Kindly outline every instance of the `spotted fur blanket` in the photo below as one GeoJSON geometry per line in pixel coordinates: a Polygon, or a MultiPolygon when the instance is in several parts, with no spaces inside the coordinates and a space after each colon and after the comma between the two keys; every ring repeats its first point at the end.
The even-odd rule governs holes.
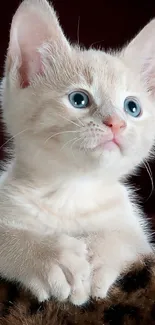
{"type": "Polygon", "coordinates": [[[76,307],[70,304],[60,304],[52,300],[41,305],[39,305],[29,293],[24,291],[17,285],[11,283],[7,283],[1,279],[0,286],[0,325],[84,325],[133,325],[137,324],[144,325],[151,325],[155,324],[155,256],[149,256],[131,266],[131,268],[123,275],[119,278],[117,282],[111,290],[108,298],[104,301],[92,301],[86,305],[81,307],[76,307]]]}

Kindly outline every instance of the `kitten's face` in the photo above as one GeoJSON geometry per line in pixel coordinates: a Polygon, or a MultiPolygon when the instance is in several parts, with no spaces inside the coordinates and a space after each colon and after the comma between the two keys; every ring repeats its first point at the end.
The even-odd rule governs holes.
{"type": "MultiPolygon", "coordinates": [[[[152,98],[143,84],[139,74],[131,68],[126,53],[114,55],[94,50],[84,51],[69,45],[61,34],[56,41],[44,46],[40,51],[38,70],[31,83],[27,71],[33,72],[29,62],[31,58],[29,53],[27,58],[28,62],[26,67],[18,68],[18,75],[14,92],[15,96],[12,96],[11,91],[6,91],[6,95],[10,97],[12,107],[16,107],[18,102],[19,109],[17,109],[18,121],[15,109],[13,119],[8,121],[13,134],[25,128],[29,128],[28,135],[29,141],[36,143],[51,151],[51,159],[61,160],[63,156],[71,162],[76,160],[77,166],[82,167],[84,163],[95,164],[101,166],[113,174],[123,175],[129,172],[147,156],[153,144],[155,133],[155,111],[152,98]]],[[[10,72],[7,76],[11,82],[15,82],[10,72]]],[[[53,22],[54,28],[61,28],[53,22]]],[[[28,0],[30,8],[33,0],[28,0]]],[[[11,105],[7,98],[7,106],[11,105]]],[[[45,0],[41,2],[47,6],[45,0]]],[[[21,11],[25,9],[23,4],[21,11]]],[[[40,7],[40,2],[36,1],[40,7]]],[[[6,116],[11,116],[10,112],[6,116]]]]}

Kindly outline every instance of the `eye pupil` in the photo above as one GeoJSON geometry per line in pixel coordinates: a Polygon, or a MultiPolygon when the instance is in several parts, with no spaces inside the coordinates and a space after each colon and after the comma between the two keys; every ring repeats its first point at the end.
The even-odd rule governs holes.
{"type": "Polygon", "coordinates": [[[81,109],[84,108],[88,107],[89,103],[89,99],[87,94],[81,91],[80,93],[80,91],[78,92],[79,91],[75,92],[77,91],[73,92],[70,94],[69,95],[69,100],[73,107],[81,109]]]}
{"type": "Polygon", "coordinates": [[[82,95],[80,94],[76,94],[75,93],[74,98],[75,105],[79,106],[80,105],[84,105],[85,103],[85,101],[82,95]]]}
{"type": "Polygon", "coordinates": [[[141,111],[141,107],[137,99],[136,98],[134,99],[130,98],[126,98],[124,104],[124,110],[130,115],[134,117],[138,117],[140,115],[141,111]]]}
{"type": "Polygon", "coordinates": [[[132,113],[136,112],[136,105],[133,101],[129,101],[128,105],[131,112],[134,112],[132,113]]]}

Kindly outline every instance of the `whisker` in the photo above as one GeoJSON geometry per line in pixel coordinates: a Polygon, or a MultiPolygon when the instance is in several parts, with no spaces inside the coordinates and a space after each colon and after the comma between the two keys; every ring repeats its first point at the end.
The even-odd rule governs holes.
{"type": "Polygon", "coordinates": [[[90,46],[90,48],[96,44],[99,43],[104,42],[104,39],[101,39],[103,40],[93,42],[90,46]]]}
{"type": "Polygon", "coordinates": [[[19,132],[10,138],[2,145],[1,144],[0,150],[7,144],[12,140],[15,138],[28,130],[28,128],[25,129],[19,132]]]}
{"type": "MultiPolygon", "coordinates": [[[[80,145],[79,150],[82,150],[82,147],[84,143],[85,139],[84,138],[80,145]]],[[[85,150],[84,149],[84,151],[85,151],[85,150]]]]}
{"type": "Polygon", "coordinates": [[[76,139],[73,143],[71,147],[72,148],[74,144],[78,141],[82,139],[82,137],[78,137],[80,138],[76,138],[76,139]]]}
{"type": "Polygon", "coordinates": [[[149,162],[145,162],[143,161],[145,167],[150,179],[151,183],[151,190],[149,195],[145,202],[147,202],[151,196],[154,190],[154,184],[152,172],[150,167],[148,163],[149,162]]]}
{"type": "Polygon", "coordinates": [[[79,38],[80,24],[80,15],[78,18],[77,32],[77,40],[78,46],[80,43],[78,42],[80,42],[79,38]]]}
{"type": "Polygon", "coordinates": [[[71,139],[64,144],[61,148],[60,151],[61,151],[70,143],[76,139],[77,139],[77,137],[72,139],[71,139]]]}
{"type": "Polygon", "coordinates": [[[80,137],[74,141],[71,146],[71,149],[74,160],[75,158],[75,157],[73,153],[73,150],[72,150],[75,143],[81,140],[83,138],[81,137],[80,137]]]}
{"type": "Polygon", "coordinates": [[[84,153],[86,154],[87,153],[86,146],[86,138],[84,138],[80,146],[80,150],[84,149],[84,153]],[[83,149],[82,147],[83,145],[83,149]]]}
{"type": "Polygon", "coordinates": [[[64,131],[53,134],[45,140],[44,144],[45,144],[52,138],[59,135],[69,133],[76,133],[79,131],[71,130],[67,130],[69,131],[64,131]]]}
{"type": "Polygon", "coordinates": [[[81,126],[84,127],[85,126],[83,122],[77,117],[76,118],[79,123],[81,123],[81,126]]]}
{"type": "Polygon", "coordinates": [[[82,126],[75,123],[75,122],[59,114],[57,115],[59,116],[65,120],[66,120],[71,123],[79,127],[80,127],[82,126]]]}

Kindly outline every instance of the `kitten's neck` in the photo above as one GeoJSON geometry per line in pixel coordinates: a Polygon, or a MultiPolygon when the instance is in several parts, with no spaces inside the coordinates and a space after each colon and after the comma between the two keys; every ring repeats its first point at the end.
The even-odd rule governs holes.
{"type": "Polygon", "coordinates": [[[63,187],[64,184],[71,184],[75,183],[81,184],[83,183],[95,186],[95,184],[102,183],[104,187],[108,186],[108,187],[118,182],[118,174],[116,177],[116,173],[112,174],[112,170],[109,175],[109,170],[104,167],[104,170],[103,168],[96,159],[92,160],[89,156],[85,155],[85,156],[79,159],[80,152],[76,157],[73,153],[72,157],[64,155],[66,154],[55,148],[49,150],[41,148],[30,142],[28,147],[25,143],[15,151],[15,157],[12,170],[14,175],[14,178],[19,179],[24,179],[24,182],[35,183],[35,186],[47,186],[48,189],[50,187],[54,190],[63,187]],[[78,183],[80,179],[82,183],[78,183]],[[53,153],[51,157],[51,150],[53,153]]]}
{"type": "Polygon", "coordinates": [[[66,157],[62,160],[48,160],[47,155],[43,154],[42,159],[37,161],[34,159],[30,159],[31,156],[24,153],[24,156],[20,155],[15,158],[10,169],[9,183],[12,184],[15,180],[15,185],[20,189],[24,188],[24,193],[27,193],[27,197],[33,197],[36,202],[40,202],[46,206],[46,208],[56,215],[62,214],[67,216],[69,213],[72,217],[78,214],[88,213],[89,214],[97,209],[107,202],[110,202],[112,194],[114,197],[118,194],[119,183],[117,179],[112,177],[106,171],[101,168],[87,164],[80,166],[70,161],[67,162],[66,157]]]}
{"type": "Polygon", "coordinates": [[[21,160],[15,159],[13,168],[14,178],[27,180],[29,183],[34,182],[39,187],[43,184],[48,187],[57,188],[63,187],[63,184],[72,184],[77,182],[81,182],[89,184],[89,185],[94,184],[102,183],[104,187],[111,186],[119,181],[117,176],[111,174],[110,176],[107,170],[103,170],[100,166],[87,164],[84,166],[79,166],[75,164],[68,163],[64,161],[62,163],[55,161],[51,161],[47,163],[43,160],[42,163],[33,165],[32,163],[28,164],[20,159],[21,160]]]}
{"type": "Polygon", "coordinates": [[[107,180],[103,177],[99,177],[99,173],[87,170],[87,173],[82,170],[71,170],[68,174],[63,172],[59,174],[58,170],[54,172],[47,177],[42,177],[46,174],[39,175],[29,170],[29,175],[27,165],[24,172],[22,164],[22,169],[20,169],[19,161],[15,161],[12,171],[17,181],[17,186],[20,188],[24,187],[24,193],[27,193],[27,197],[33,197],[36,202],[39,202],[45,206],[52,213],[57,216],[62,215],[67,217],[69,215],[73,218],[79,215],[88,214],[99,210],[102,205],[111,203],[111,197],[115,198],[118,194],[118,190],[120,186],[117,180],[110,183],[108,176],[107,180]]]}

